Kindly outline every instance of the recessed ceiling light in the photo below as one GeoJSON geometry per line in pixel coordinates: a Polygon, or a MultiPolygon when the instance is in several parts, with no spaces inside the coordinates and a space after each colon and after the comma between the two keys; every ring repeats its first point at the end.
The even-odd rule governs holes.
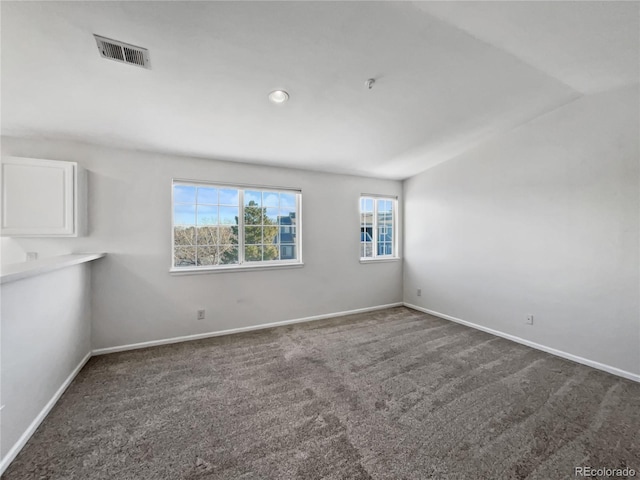
{"type": "Polygon", "coordinates": [[[269,95],[269,100],[274,103],[279,104],[281,104],[285,102],[289,99],[289,95],[286,91],[282,90],[274,90],[276,91],[272,91],[269,95]]]}

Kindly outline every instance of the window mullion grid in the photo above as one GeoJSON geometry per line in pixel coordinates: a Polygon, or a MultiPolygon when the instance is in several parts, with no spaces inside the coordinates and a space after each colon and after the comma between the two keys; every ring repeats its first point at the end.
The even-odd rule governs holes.
{"type": "MultiPolygon", "coordinates": [[[[269,261],[265,261],[265,246],[271,246],[271,243],[265,245],[265,229],[271,225],[267,225],[265,217],[266,213],[264,196],[265,190],[261,190],[260,223],[254,226],[261,229],[262,242],[258,246],[262,251],[261,260],[255,263],[282,262],[282,238],[280,237],[282,225],[277,221],[274,226],[276,230],[276,243],[272,245],[277,249],[277,255],[269,261]]],[[[245,230],[246,226],[245,215],[245,188],[237,188],[238,194],[238,233],[237,237],[238,249],[237,261],[239,266],[247,266],[245,247],[246,239],[245,230]]],[[[299,259],[301,255],[301,225],[299,215],[301,210],[300,203],[300,193],[295,191],[295,201],[296,223],[288,226],[290,230],[296,229],[295,241],[292,245],[296,252],[295,258],[299,259]]],[[[199,221],[198,217],[200,206],[198,199],[198,192],[196,189],[196,198],[191,205],[193,205],[195,214],[193,242],[194,256],[192,257],[195,263],[194,267],[198,267],[199,261],[199,254],[198,247],[200,243],[199,234],[199,221]]],[[[208,206],[212,205],[218,207],[218,220],[215,224],[217,236],[215,240],[215,245],[218,262],[214,266],[219,266],[221,248],[220,239],[220,211],[221,205],[220,192],[218,192],[218,201],[214,204],[205,204],[208,206]]],[[[172,230],[171,234],[172,268],[176,268],[175,259],[175,201],[174,192],[172,188],[172,230]]],[[[282,199],[278,197],[276,219],[282,208],[282,199]]],[[[183,184],[199,188],[199,184],[186,182],[183,184]]],[[[268,189],[273,192],[279,195],[281,191],[268,189]]],[[[173,185],[180,185],[184,183],[174,181],[173,185]]]]}
{"type": "Polygon", "coordinates": [[[244,189],[238,189],[239,207],[238,214],[239,212],[238,219],[238,261],[239,265],[244,265],[244,215],[244,189]]]}

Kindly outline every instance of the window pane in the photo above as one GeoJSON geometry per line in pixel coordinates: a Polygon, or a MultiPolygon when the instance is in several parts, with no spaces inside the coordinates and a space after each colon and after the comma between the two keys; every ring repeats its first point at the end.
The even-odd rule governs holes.
{"type": "Polygon", "coordinates": [[[196,211],[195,205],[176,204],[174,207],[174,225],[195,225],[196,221],[195,215],[196,211]]]}
{"type": "Polygon", "coordinates": [[[362,213],[367,212],[373,213],[373,199],[369,198],[361,198],[361,205],[360,209],[362,213]]]}
{"type": "Polygon", "coordinates": [[[174,245],[183,245],[187,246],[191,245],[195,245],[196,240],[195,237],[195,227],[189,227],[176,226],[174,229],[174,245]]]}
{"type": "Polygon", "coordinates": [[[212,226],[208,227],[198,227],[198,237],[197,239],[198,245],[216,245],[219,243],[218,236],[218,227],[212,226]]]}
{"type": "Polygon", "coordinates": [[[263,260],[266,261],[274,260],[278,260],[279,256],[279,253],[277,245],[264,245],[263,248],[263,260]]]}
{"type": "Polygon", "coordinates": [[[279,194],[275,192],[264,192],[263,195],[263,206],[268,207],[278,207],[279,205],[279,194]]]}
{"type": "Polygon", "coordinates": [[[262,198],[261,200],[262,192],[260,191],[245,191],[244,198],[244,202],[245,206],[255,206],[262,207],[262,198]]]}
{"type": "Polygon", "coordinates": [[[381,242],[390,242],[392,241],[391,230],[385,227],[382,227],[378,229],[378,241],[381,242]]]}
{"type": "Polygon", "coordinates": [[[219,263],[218,258],[218,248],[215,246],[208,246],[204,247],[198,247],[197,254],[197,265],[215,265],[219,263]]]}
{"type": "Polygon", "coordinates": [[[174,203],[196,203],[196,186],[174,185],[174,203]]]}
{"type": "Polygon", "coordinates": [[[295,194],[284,193],[280,193],[280,208],[283,209],[289,209],[293,211],[295,210],[296,204],[295,198],[295,194]]]}
{"type": "Polygon", "coordinates": [[[237,245],[238,241],[238,227],[228,227],[222,226],[218,228],[219,238],[219,243],[229,245],[237,245]]]}
{"type": "Polygon", "coordinates": [[[238,225],[238,207],[219,207],[219,223],[223,225],[238,225]]]}
{"type": "Polygon", "coordinates": [[[224,205],[237,206],[239,202],[238,191],[237,189],[219,189],[219,204],[224,205]]]}
{"type": "Polygon", "coordinates": [[[197,225],[214,225],[218,224],[218,206],[198,205],[197,210],[197,225]]]}
{"type": "Polygon", "coordinates": [[[286,244],[291,244],[295,243],[296,237],[296,227],[281,227],[279,233],[279,243],[286,244]]]}
{"type": "Polygon", "coordinates": [[[263,229],[263,239],[264,237],[263,244],[273,244],[278,243],[278,239],[279,227],[277,226],[265,226],[263,229]]]}
{"type": "Polygon", "coordinates": [[[216,188],[206,187],[198,187],[197,196],[197,204],[218,204],[218,191],[216,188]]]}
{"type": "Polygon", "coordinates": [[[368,227],[373,226],[373,213],[371,212],[366,212],[361,214],[361,227],[364,226],[368,227]]]}
{"type": "Polygon", "coordinates": [[[294,245],[281,245],[280,248],[280,259],[283,260],[294,260],[297,258],[296,255],[296,246],[294,245]]]}
{"type": "Polygon", "coordinates": [[[393,253],[392,250],[392,243],[388,242],[385,242],[378,245],[381,245],[381,249],[379,246],[379,254],[382,255],[390,255],[393,253]]]}
{"type": "Polygon", "coordinates": [[[274,225],[278,223],[278,220],[279,212],[277,208],[265,208],[266,212],[266,215],[265,224],[270,225],[274,225]]]}
{"type": "Polygon", "coordinates": [[[262,245],[249,245],[245,247],[245,261],[262,261],[262,245]]]}
{"type": "Polygon", "coordinates": [[[196,262],[196,251],[195,247],[188,247],[180,246],[174,248],[174,265],[177,267],[184,267],[195,266],[196,262]]]}
{"type": "Polygon", "coordinates": [[[361,245],[361,257],[363,258],[372,257],[373,248],[372,246],[373,244],[369,242],[362,242],[361,245]]]}
{"type": "Polygon", "coordinates": [[[220,264],[234,264],[238,263],[238,249],[237,245],[221,245],[219,248],[219,260],[220,264]]]}
{"type": "Polygon", "coordinates": [[[251,205],[253,206],[244,206],[244,219],[246,225],[262,225],[264,218],[264,213],[263,209],[257,206],[251,205]]]}
{"type": "Polygon", "coordinates": [[[280,209],[279,211],[278,218],[278,222],[283,225],[290,225],[295,224],[296,220],[295,215],[295,211],[291,211],[290,209],[280,209]]]}
{"type": "Polygon", "coordinates": [[[246,245],[253,244],[263,244],[262,235],[262,227],[245,227],[244,236],[244,242],[246,245]]]}

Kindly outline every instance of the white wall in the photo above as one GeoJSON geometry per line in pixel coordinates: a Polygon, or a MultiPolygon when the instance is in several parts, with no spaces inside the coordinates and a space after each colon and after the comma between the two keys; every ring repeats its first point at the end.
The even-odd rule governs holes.
{"type": "Polygon", "coordinates": [[[92,268],[92,348],[102,348],[229,329],[388,304],[402,301],[402,262],[363,264],[359,263],[359,233],[358,198],[361,193],[378,193],[402,196],[401,182],[216,161],[104,148],[69,142],[21,139],[2,137],[2,155],[75,161],[87,170],[89,198],[89,234],[85,237],[68,239],[3,239],[2,251],[11,257],[2,261],[23,261],[22,252],[37,251],[40,257],[66,253],[107,251],[108,255],[92,268]],[[221,182],[296,187],[302,188],[303,255],[304,267],[294,269],[174,276],[170,275],[171,178],[201,179],[221,182]],[[196,309],[206,309],[207,320],[196,321],[196,309]]]}
{"type": "Polygon", "coordinates": [[[1,288],[1,366],[0,401],[3,405],[0,444],[0,473],[7,463],[6,456],[60,388],[91,351],[90,338],[90,300],[89,295],[90,277],[88,264],[82,264],[4,284],[1,288]]]}
{"type": "Polygon", "coordinates": [[[632,373],[640,374],[639,251],[639,94],[637,86],[582,98],[523,126],[483,146],[405,181],[405,241],[404,300],[409,303],[632,373]],[[526,314],[535,314],[534,326],[525,325],[526,314]],[[416,296],[416,288],[422,288],[422,297],[416,296]]]}

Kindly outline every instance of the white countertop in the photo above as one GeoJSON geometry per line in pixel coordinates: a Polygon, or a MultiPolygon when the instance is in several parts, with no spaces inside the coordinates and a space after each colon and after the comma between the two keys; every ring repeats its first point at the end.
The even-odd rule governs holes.
{"type": "Polygon", "coordinates": [[[75,265],[95,260],[104,257],[106,253],[86,253],[82,254],[73,254],[44,258],[33,261],[8,265],[2,267],[0,271],[0,284],[3,284],[42,274],[75,265]]]}

